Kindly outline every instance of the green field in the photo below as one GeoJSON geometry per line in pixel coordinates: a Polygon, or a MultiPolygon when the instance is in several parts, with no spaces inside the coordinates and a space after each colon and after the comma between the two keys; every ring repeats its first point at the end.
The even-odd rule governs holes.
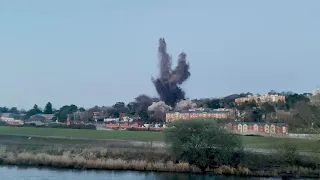
{"type": "MultiPolygon", "coordinates": [[[[16,127],[0,126],[0,135],[10,135],[33,136],[47,137],[64,138],[74,138],[94,140],[125,140],[148,141],[164,141],[164,134],[161,132],[135,131],[100,131],[94,130],[72,129],[44,128],[22,127],[16,127]]],[[[241,136],[241,138],[245,147],[254,148],[269,149],[276,148],[286,142],[292,142],[297,146],[300,151],[309,152],[315,152],[320,153],[320,140],[301,139],[285,138],[261,137],[253,136],[241,136]]]]}
{"type": "Polygon", "coordinates": [[[298,149],[299,151],[308,152],[320,153],[320,140],[316,139],[298,139],[292,138],[268,137],[248,136],[241,136],[242,140],[245,147],[252,148],[270,149],[274,149],[278,148],[282,146],[286,143],[291,143],[295,145],[298,149]]]}
{"type": "Polygon", "coordinates": [[[163,133],[158,132],[138,131],[115,131],[102,130],[100,131],[96,130],[74,129],[51,128],[44,128],[24,127],[23,127],[0,126],[0,134],[5,135],[11,135],[34,136],[42,136],[70,138],[93,139],[91,140],[98,139],[104,139],[127,140],[131,140],[152,141],[163,141],[164,139],[163,133]]]}

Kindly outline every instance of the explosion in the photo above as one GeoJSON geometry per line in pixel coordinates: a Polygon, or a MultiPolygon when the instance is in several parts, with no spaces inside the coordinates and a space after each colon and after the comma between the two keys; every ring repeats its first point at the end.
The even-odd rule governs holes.
{"type": "Polygon", "coordinates": [[[167,51],[167,46],[164,38],[160,38],[159,41],[158,56],[160,63],[160,76],[156,79],[152,78],[152,80],[158,93],[160,97],[160,100],[173,107],[180,100],[185,98],[185,93],[179,85],[180,85],[189,78],[190,74],[189,69],[189,65],[186,60],[186,55],[183,51],[179,56],[176,68],[172,70],[171,66],[172,66],[171,58],[167,51]]]}

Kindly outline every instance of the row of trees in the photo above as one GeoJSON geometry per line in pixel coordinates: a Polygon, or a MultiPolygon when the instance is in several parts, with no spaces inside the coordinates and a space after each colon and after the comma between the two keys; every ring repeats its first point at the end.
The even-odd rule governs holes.
{"type": "MultiPolygon", "coordinates": [[[[167,105],[162,101],[157,98],[152,98],[146,95],[139,95],[135,100],[126,104],[123,102],[118,102],[111,106],[105,106],[99,107],[97,106],[87,109],[82,108],[75,105],[66,105],[58,109],[53,109],[52,105],[50,102],[46,104],[44,110],[35,104],[32,109],[27,111],[23,110],[19,110],[15,107],[12,108],[0,107],[0,113],[11,113],[15,115],[23,115],[23,119],[27,120],[32,116],[39,114],[53,114],[55,115],[53,120],[57,120],[62,122],[66,121],[67,117],[70,117],[71,120],[82,121],[89,121],[98,120],[106,118],[117,118],[126,115],[138,120],[153,122],[160,122],[164,120],[165,116],[165,112],[174,109],[167,105]],[[98,112],[98,116],[93,116],[94,112],[98,112]]],[[[177,111],[178,110],[192,108],[196,107],[196,104],[189,100],[182,100],[184,101],[179,101],[175,107],[177,111]]]]}
{"type": "Polygon", "coordinates": [[[27,111],[23,110],[19,110],[15,107],[10,108],[4,107],[0,107],[0,113],[12,113],[17,115],[24,114],[23,119],[28,119],[32,116],[38,114],[55,114],[54,119],[62,122],[67,120],[68,115],[72,120],[83,121],[92,121],[97,119],[112,118],[117,118],[126,115],[139,120],[153,122],[160,122],[164,120],[166,111],[173,110],[180,110],[198,107],[204,107],[216,109],[219,108],[235,108],[240,111],[239,117],[242,121],[253,122],[285,122],[294,127],[305,127],[320,126],[319,118],[320,116],[320,97],[316,96],[306,96],[309,94],[277,93],[274,91],[270,91],[269,94],[273,94],[286,95],[286,102],[265,103],[261,103],[253,101],[244,103],[240,105],[235,104],[235,99],[241,97],[245,97],[253,94],[251,93],[233,94],[219,99],[183,100],[180,101],[173,107],[168,106],[157,98],[152,98],[146,95],[141,95],[135,98],[135,100],[127,104],[123,102],[118,102],[111,106],[95,107],[87,109],[73,105],[66,105],[58,109],[53,109],[52,105],[50,102],[45,105],[44,110],[36,105],[31,109],[27,111]],[[93,116],[93,112],[99,112],[98,116],[93,116]]]}

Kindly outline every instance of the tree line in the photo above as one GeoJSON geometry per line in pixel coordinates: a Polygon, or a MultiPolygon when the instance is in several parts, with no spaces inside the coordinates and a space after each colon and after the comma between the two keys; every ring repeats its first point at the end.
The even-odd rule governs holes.
{"type": "Polygon", "coordinates": [[[36,103],[30,110],[20,110],[16,107],[6,108],[8,107],[0,107],[0,113],[11,113],[15,116],[24,120],[28,120],[35,115],[40,114],[54,114],[53,120],[57,120],[61,122],[65,122],[68,116],[71,120],[78,121],[88,122],[96,120],[101,120],[105,118],[118,118],[124,116],[128,116],[134,119],[149,122],[162,122],[165,118],[165,112],[171,110],[180,110],[198,107],[210,108],[214,109],[221,108],[232,108],[238,110],[237,118],[245,122],[284,122],[293,127],[307,127],[320,126],[319,118],[320,119],[320,96],[312,96],[308,93],[299,94],[290,92],[277,93],[276,91],[271,91],[267,94],[276,94],[286,96],[286,101],[260,103],[255,101],[245,102],[239,105],[235,103],[235,99],[254,94],[247,92],[249,93],[234,94],[221,98],[194,99],[194,100],[183,99],[179,100],[174,107],[168,106],[165,102],[161,101],[157,98],[153,98],[146,95],[140,95],[134,99],[134,101],[128,103],[118,102],[111,106],[97,106],[86,109],[72,104],[63,106],[55,110],[49,101],[42,110],[36,103]],[[98,112],[97,116],[93,116],[94,112],[98,112]]]}

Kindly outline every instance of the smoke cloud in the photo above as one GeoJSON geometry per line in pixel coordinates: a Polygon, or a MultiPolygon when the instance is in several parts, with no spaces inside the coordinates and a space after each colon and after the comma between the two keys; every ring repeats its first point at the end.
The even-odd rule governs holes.
{"type": "Polygon", "coordinates": [[[167,46],[164,38],[159,38],[158,57],[160,62],[159,67],[160,72],[158,78],[151,78],[160,97],[160,100],[173,107],[180,100],[185,98],[185,93],[179,85],[186,81],[191,75],[189,71],[189,65],[186,59],[186,55],[183,51],[179,56],[177,66],[172,70],[172,65],[171,56],[167,52],[167,46]]]}

